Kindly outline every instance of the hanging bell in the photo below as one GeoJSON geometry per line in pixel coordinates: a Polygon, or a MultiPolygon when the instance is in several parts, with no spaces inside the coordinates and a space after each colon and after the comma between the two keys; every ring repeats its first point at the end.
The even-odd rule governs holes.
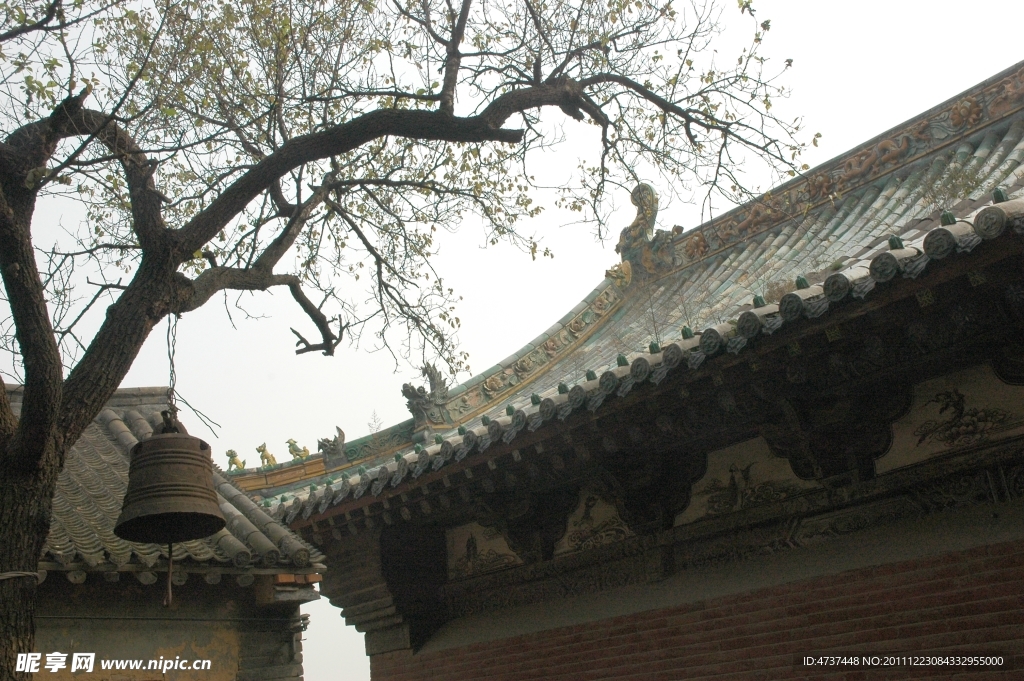
{"type": "Polygon", "coordinates": [[[210,536],[225,527],[225,520],[220,510],[216,492],[213,485],[211,451],[210,446],[199,438],[180,432],[165,432],[138,443],[132,448],[128,484],[121,512],[114,529],[116,535],[124,540],[165,545],[210,536]]]}

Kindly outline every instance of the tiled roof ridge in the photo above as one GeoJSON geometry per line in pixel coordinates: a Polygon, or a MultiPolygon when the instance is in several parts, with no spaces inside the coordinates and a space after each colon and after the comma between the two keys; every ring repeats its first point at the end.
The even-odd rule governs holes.
{"type": "MultiPolygon", "coordinates": [[[[912,129],[918,124],[950,109],[952,105],[961,101],[965,98],[985,91],[1009,77],[1018,76],[1024,71],[1024,59],[998,73],[944,100],[930,108],[884,131],[852,148],[818,164],[804,173],[772,189],[769,193],[775,193],[799,184],[817,172],[837,165],[867,148],[912,129]]],[[[984,120],[985,126],[997,124],[1014,115],[1020,108],[1008,110],[996,119],[984,120]]],[[[941,146],[947,146],[960,140],[963,135],[976,134],[978,129],[968,125],[960,136],[952,138],[941,146]]],[[[706,223],[702,223],[699,227],[724,219],[736,211],[740,211],[748,204],[744,203],[706,223]]]]}
{"type": "MultiPolygon", "coordinates": [[[[821,207],[817,205],[814,209],[801,213],[780,213],[780,220],[761,231],[747,235],[743,238],[699,259],[688,261],[668,271],[660,272],[648,283],[654,287],[662,280],[677,276],[693,268],[702,266],[715,257],[727,256],[731,251],[749,242],[768,236],[794,221],[801,221],[821,207]]],[[[856,204],[858,197],[857,190],[864,189],[864,185],[873,185],[886,178],[895,178],[902,182],[923,170],[914,167],[926,163],[935,163],[937,154],[954,143],[964,143],[961,137],[925,157],[917,159],[905,165],[893,168],[884,175],[877,177],[837,199],[834,204],[839,209],[837,216],[844,217],[859,210],[856,204]],[[909,169],[908,173],[900,177],[900,172],[909,169]]],[[[962,213],[990,203],[992,198],[987,193],[976,197],[977,191],[973,191],[950,208],[953,212],[962,213]]],[[[926,217],[918,219],[915,228],[921,230],[940,225],[942,217],[940,210],[936,209],[926,217]]],[[[1024,119],[1019,119],[1008,125],[1008,133],[1015,129],[1019,132],[1016,142],[1024,145],[1024,119]]],[[[813,229],[804,229],[803,238],[807,239],[822,235],[828,235],[830,222],[819,232],[813,229]]],[[[875,244],[882,244],[891,235],[887,232],[876,237],[875,244]]],[[[1012,191],[1020,187],[1021,179],[1005,190],[1012,191]]],[[[985,130],[973,132],[972,137],[979,137],[985,130]]],[[[867,195],[862,195],[859,201],[869,203],[867,195]]],[[[684,238],[693,235],[693,231],[683,233],[684,238]]],[[[705,223],[704,227],[713,223],[705,223]]]]}
{"type": "Polygon", "coordinates": [[[255,502],[219,473],[215,471],[213,475],[214,483],[220,496],[237,509],[281,551],[295,566],[303,568],[309,566],[311,562],[321,562],[325,559],[318,551],[267,514],[264,510],[258,507],[255,502]]]}
{"type": "MultiPolygon", "coordinates": [[[[796,209],[787,212],[773,206],[778,219],[758,224],[747,236],[757,236],[802,213],[815,210],[830,200],[830,188],[839,188],[835,177],[828,174],[884,145],[873,162],[866,167],[858,163],[851,168],[857,183],[841,186],[842,194],[847,195],[893,172],[939,153],[968,138],[1000,125],[1024,109],[1024,102],[1013,107],[1013,101],[1019,101],[1024,90],[1024,61],[1021,61],[921,113],[830,159],[802,173],[784,183],[676,236],[675,241],[678,248],[700,233],[707,239],[713,233],[743,224],[741,217],[751,218],[751,210],[760,205],[766,206],[766,198],[788,195],[802,188],[804,203],[792,202],[796,209]],[[942,134],[934,135],[934,145],[914,145],[927,130],[934,129],[942,134]],[[905,139],[907,148],[900,152],[899,145],[905,139]]],[[[722,244],[722,248],[734,245],[740,240],[734,239],[722,244]]],[[[721,249],[712,246],[705,254],[711,255],[721,249]]]]}
{"type": "Polygon", "coordinates": [[[588,372],[587,380],[571,387],[564,384],[532,396],[527,404],[508,404],[504,416],[484,417],[480,425],[437,436],[436,443],[394,456],[394,460],[360,466],[355,475],[343,475],[340,481],[329,477],[323,485],[312,484],[309,494],[296,493],[293,498],[271,500],[272,514],[290,524],[300,517],[305,520],[348,498],[379,497],[386,489],[414,485],[414,480],[427,471],[439,471],[447,464],[463,460],[470,452],[481,453],[498,440],[509,445],[523,429],[534,431],[557,416],[562,419],[583,406],[594,412],[613,396],[623,397],[645,380],[657,384],[672,370],[697,370],[706,359],[725,352],[735,354],[742,352],[749,338],[762,334],[769,335],[786,325],[824,315],[831,305],[847,299],[863,300],[877,284],[897,277],[917,278],[930,262],[958,254],[968,254],[981,242],[996,239],[1010,232],[1024,237],[1024,173],[998,197],[997,204],[975,200],[962,208],[953,223],[943,219],[941,225],[926,222],[904,233],[904,238],[890,238],[884,247],[851,259],[817,285],[804,281],[798,289],[787,294],[778,303],[747,310],[732,322],[711,325],[688,338],[651,347],[648,352],[620,354],[614,366],[605,370],[588,372]]]}
{"type": "MultiPolygon", "coordinates": [[[[105,405],[105,407],[112,407],[148,405],[166,402],[167,392],[167,387],[154,386],[146,387],[123,387],[116,390],[105,405]]],[[[16,401],[20,403],[23,399],[24,386],[20,384],[5,383],[5,387],[12,402],[16,401]]]]}
{"type": "MultiPolygon", "coordinates": [[[[470,421],[501,403],[504,398],[521,390],[542,376],[544,367],[575,350],[612,317],[624,299],[622,289],[606,278],[557,322],[517,351],[486,370],[449,389],[445,409],[455,413],[449,422],[428,424],[434,429],[448,430],[470,421]]],[[[346,451],[350,453],[350,464],[334,470],[334,474],[357,467],[375,458],[391,455],[413,445],[414,419],[408,420],[345,444],[346,451]]],[[[239,485],[256,475],[262,475],[264,469],[254,468],[226,474],[239,485]]],[[[283,468],[303,463],[298,461],[280,463],[283,468]]]]}
{"type": "MultiPolygon", "coordinates": [[[[1013,115],[1024,109],[1024,105],[997,110],[997,115],[987,119],[980,108],[973,123],[970,108],[956,119],[953,108],[969,100],[982,107],[975,99],[984,95],[988,98],[983,104],[990,107],[1002,94],[1000,86],[1014,93],[1024,91],[1024,60],[943,101],[924,112],[875,136],[862,144],[823,163],[767,193],[675,237],[676,250],[683,256],[687,251],[686,244],[695,238],[703,238],[707,249],[695,258],[683,258],[679,265],[658,275],[650,284],[657,285],[657,280],[695,266],[748,240],[758,238],[789,220],[796,219],[835,199],[829,192],[822,192],[816,203],[810,204],[798,211],[775,209],[776,218],[746,232],[738,231],[733,240],[714,243],[716,237],[706,233],[730,227],[730,220],[742,224],[741,216],[751,217],[750,212],[768,196],[783,196],[799,187],[810,188],[815,178],[823,176],[895,137],[899,138],[892,153],[899,149],[899,139],[907,144],[907,152],[894,157],[892,163],[877,163],[886,157],[883,152],[875,162],[877,172],[857,174],[862,169],[855,166],[852,170],[859,181],[841,188],[844,195],[849,196],[865,186],[936,155],[969,137],[979,136],[986,130],[1004,123],[1013,115]],[[939,119],[946,119],[964,120],[951,134],[937,138],[937,142],[916,154],[912,153],[913,131],[923,134],[923,122],[935,128],[939,119]]],[[[606,277],[582,301],[542,334],[500,362],[450,389],[445,407],[451,407],[457,399],[475,387],[515,370],[516,364],[563,331],[602,295],[615,295],[614,309],[639,288],[634,286],[624,292],[606,277]]],[[[544,373],[542,366],[540,371],[527,372],[526,377],[493,393],[472,408],[466,410],[447,424],[434,424],[442,428],[464,424],[492,409],[506,397],[535,381],[544,373]]],[[[610,318],[610,313],[558,351],[558,357],[571,353],[610,318]]],[[[387,454],[400,450],[401,446],[392,448],[387,454]]],[[[812,187],[808,196],[815,198],[812,187]]]]}

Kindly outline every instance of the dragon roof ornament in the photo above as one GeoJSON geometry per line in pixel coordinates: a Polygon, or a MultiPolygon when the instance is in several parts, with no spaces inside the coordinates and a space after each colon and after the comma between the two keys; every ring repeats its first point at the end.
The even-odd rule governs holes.
{"type": "Polygon", "coordinates": [[[407,399],[407,407],[413,416],[417,431],[427,428],[432,424],[442,424],[446,422],[443,409],[448,397],[448,390],[447,381],[433,364],[427,363],[421,370],[421,375],[429,380],[429,391],[422,386],[416,387],[409,383],[403,384],[401,391],[403,396],[407,399]]]}
{"type": "Polygon", "coordinates": [[[641,277],[671,270],[677,264],[673,244],[674,237],[681,232],[681,228],[677,227],[670,231],[655,229],[658,206],[658,197],[654,189],[647,183],[639,183],[631,193],[631,201],[637,208],[637,214],[633,221],[623,229],[615,249],[622,257],[622,265],[615,272],[623,272],[626,278],[631,279],[633,271],[641,277]]]}

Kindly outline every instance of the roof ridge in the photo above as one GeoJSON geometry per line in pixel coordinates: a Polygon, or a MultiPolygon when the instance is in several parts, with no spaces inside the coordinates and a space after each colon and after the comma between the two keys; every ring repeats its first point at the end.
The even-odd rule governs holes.
{"type": "Polygon", "coordinates": [[[797,216],[816,211],[823,205],[844,195],[848,195],[893,173],[932,157],[954,145],[1005,125],[1024,108],[1019,96],[1024,89],[1024,61],[1021,61],[921,113],[755,197],[675,237],[676,252],[699,253],[699,258],[690,258],[672,271],[683,269],[692,262],[769,231],[797,216]]]}

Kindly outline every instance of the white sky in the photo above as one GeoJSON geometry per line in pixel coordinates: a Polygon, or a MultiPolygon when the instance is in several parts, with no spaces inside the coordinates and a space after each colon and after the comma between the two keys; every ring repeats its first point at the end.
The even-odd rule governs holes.
{"type": "MultiPolygon", "coordinates": [[[[824,0],[755,0],[756,18],[772,20],[763,53],[777,62],[794,59],[787,81],[793,92],[790,100],[775,104],[791,118],[803,114],[807,133],[822,132],[821,144],[804,158],[815,166],[945,100],[1023,59],[1020,34],[1024,21],[1024,1],[990,0],[974,3],[918,0],[861,0],[841,3],[824,0]]],[[[333,359],[314,354],[295,356],[291,325],[310,337],[311,326],[285,291],[253,298],[248,308],[270,318],[243,321],[236,313],[237,332],[227,321],[223,306],[214,302],[180,319],[176,349],[179,393],[223,426],[217,439],[191,425],[192,431],[211,441],[219,464],[224,449],[235,448],[250,464],[259,463],[254,447],[265,441],[278,457],[286,453],[285,439],[292,438],[314,450],[317,438],[333,435],[336,424],[344,429],[349,440],[365,435],[374,410],[386,427],[409,417],[399,390],[402,383],[420,377],[407,366],[396,367],[389,356],[341,346],[333,359]]],[[[473,372],[480,372],[509,355],[554,323],[602,280],[604,270],[618,260],[611,241],[597,244],[586,227],[557,227],[565,220],[551,211],[536,221],[536,232],[556,253],[554,260],[531,258],[507,247],[481,249],[483,234],[468,224],[458,238],[443,241],[437,269],[464,299],[460,307],[462,348],[469,352],[473,372]]],[[[370,678],[361,635],[343,625],[336,610],[323,600],[304,609],[313,616],[304,651],[305,678],[309,681],[359,681],[370,678]]],[[[167,385],[168,373],[163,324],[152,335],[126,379],[124,386],[167,385]]],[[[659,223],[692,227],[698,222],[696,214],[679,205],[661,209],[659,223]]],[[[740,20],[733,0],[721,0],[727,24],[740,20]]],[[[621,211],[622,227],[633,218],[632,210],[621,211]]],[[[572,161],[574,152],[570,146],[559,156],[572,161]]],[[[188,424],[195,420],[186,410],[182,417],[188,424]]],[[[746,39],[750,24],[740,23],[746,39]]],[[[617,201],[628,208],[628,195],[617,201]]]]}

